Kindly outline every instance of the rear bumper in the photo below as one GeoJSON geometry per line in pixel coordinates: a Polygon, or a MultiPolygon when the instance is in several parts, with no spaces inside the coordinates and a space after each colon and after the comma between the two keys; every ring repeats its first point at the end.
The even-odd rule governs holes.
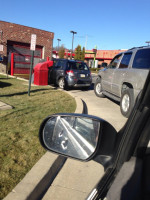
{"type": "Polygon", "coordinates": [[[77,84],[73,85],[73,87],[90,87],[92,85],[90,84],[77,84]]]}
{"type": "Polygon", "coordinates": [[[66,81],[68,86],[73,87],[87,87],[91,85],[92,84],[92,80],[88,80],[82,81],[84,80],[79,80],[67,79],[66,81]]]}

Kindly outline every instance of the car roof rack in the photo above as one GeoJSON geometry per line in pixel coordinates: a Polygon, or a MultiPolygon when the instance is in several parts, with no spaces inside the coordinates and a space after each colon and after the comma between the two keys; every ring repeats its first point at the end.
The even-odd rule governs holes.
{"type": "Polygon", "coordinates": [[[136,48],[141,48],[150,47],[150,46],[142,46],[138,47],[134,47],[130,49],[127,50],[129,50],[138,49],[136,48]]]}

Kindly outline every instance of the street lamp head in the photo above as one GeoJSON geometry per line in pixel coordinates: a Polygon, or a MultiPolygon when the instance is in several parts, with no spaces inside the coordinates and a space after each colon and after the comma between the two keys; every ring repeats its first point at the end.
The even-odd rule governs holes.
{"type": "Polygon", "coordinates": [[[144,42],[148,44],[149,47],[150,41],[149,41],[144,42]]]}
{"type": "Polygon", "coordinates": [[[78,33],[74,31],[70,31],[70,33],[76,34],[78,33]]]}
{"type": "Polygon", "coordinates": [[[59,41],[61,41],[61,39],[56,39],[59,41]]]}

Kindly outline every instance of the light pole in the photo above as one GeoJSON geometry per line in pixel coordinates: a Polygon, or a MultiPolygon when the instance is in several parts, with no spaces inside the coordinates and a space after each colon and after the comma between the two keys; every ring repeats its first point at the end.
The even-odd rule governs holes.
{"type": "Polygon", "coordinates": [[[149,41],[144,42],[148,44],[149,47],[150,41],[149,41]]]}
{"type": "Polygon", "coordinates": [[[71,58],[72,60],[73,48],[74,37],[75,36],[73,35],[78,33],[74,31],[70,31],[70,33],[73,33],[72,40],[72,51],[71,58]]]}
{"type": "Polygon", "coordinates": [[[62,39],[57,39],[58,41],[58,52],[59,50],[59,43],[61,40],[62,39]]]}
{"type": "MultiPolygon", "coordinates": [[[[59,42],[62,40],[58,38],[57,41],[58,39],[58,53],[59,51],[59,42]]],[[[58,55],[57,53],[56,55],[58,55]]]]}

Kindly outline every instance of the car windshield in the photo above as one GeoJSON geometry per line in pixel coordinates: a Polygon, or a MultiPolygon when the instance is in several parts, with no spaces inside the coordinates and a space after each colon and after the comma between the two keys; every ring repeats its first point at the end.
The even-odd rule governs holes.
{"type": "Polygon", "coordinates": [[[79,62],[68,62],[68,68],[71,70],[84,70],[88,71],[89,70],[86,64],[87,63],[79,62]]]}

